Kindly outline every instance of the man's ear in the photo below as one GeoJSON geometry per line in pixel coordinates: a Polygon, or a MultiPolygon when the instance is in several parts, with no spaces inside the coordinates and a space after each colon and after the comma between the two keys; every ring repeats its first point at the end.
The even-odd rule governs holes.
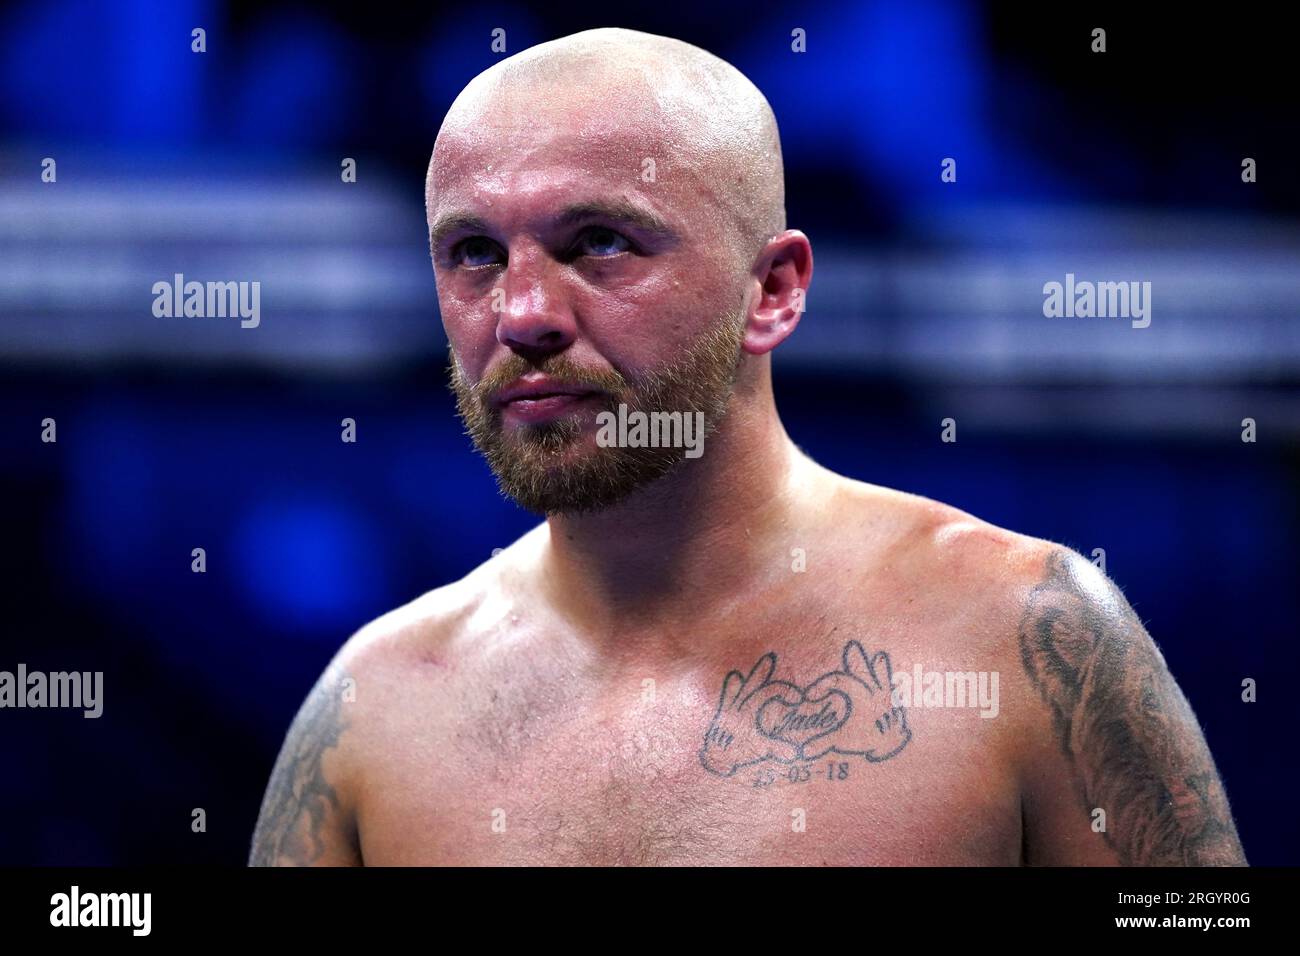
{"type": "Polygon", "coordinates": [[[742,347],[751,354],[762,355],[772,350],[794,330],[805,308],[805,300],[813,269],[811,246],[807,237],[799,230],[785,230],[767,242],[754,264],[753,279],[759,283],[758,293],[749,307],[742,347]]]}

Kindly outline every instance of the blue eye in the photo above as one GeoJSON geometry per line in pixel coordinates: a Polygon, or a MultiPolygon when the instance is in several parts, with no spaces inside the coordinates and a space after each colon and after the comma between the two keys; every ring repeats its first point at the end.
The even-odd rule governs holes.
{"type": "Polygon", "coordinates": [[[625,237],[611,229],[600,227],[596,227],[586,231],[579,240],[576,250],[579,254],[597,257],[609,257],[631,249],[631,244],[625,237]]]}
{"type": "Polygon", "coordinates": [[[466,238],[455,247],[453,258],[460,264],[468,266],[477,266],[488,265],[500,261],[499,252],[499,247],[491,240],[481,236],[466,238]]]}

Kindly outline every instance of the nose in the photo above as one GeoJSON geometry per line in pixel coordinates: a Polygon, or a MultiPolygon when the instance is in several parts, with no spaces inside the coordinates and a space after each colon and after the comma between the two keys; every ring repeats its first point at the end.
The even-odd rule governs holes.
{"type": "Polygon", "coordinates": [[[563,351],[573,342],[576,332],[575,322],[558,272],[559,264],[549,260],[545,254],[512,254],[502,280],[504,298],[498,318],[496,335],[499,342],[530,359],[542,357],[563,351]]]}

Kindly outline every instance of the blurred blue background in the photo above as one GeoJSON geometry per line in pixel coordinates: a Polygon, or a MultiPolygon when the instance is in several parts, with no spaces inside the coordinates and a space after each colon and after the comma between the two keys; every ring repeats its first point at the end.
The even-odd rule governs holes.
{"type": "Polygon", "coordinates": [[[814,12],[757,2],[536,10],[500,3],[379,12],[374,5],[50,0],[0,11],[0,326],[5,610],[0,669],[104,670],[106,713],[0,711],[0,864],[242,863],[270,766],[292,714],[337,646],[368,619],[470,570],[536,522],[499,496],[454,417],[423,217],[423,169],[443,114],[465,82],[497,60],[490,31],[505,29],[508,53],[591,26],[620,25],[681,37],[732,61],[766,92],[783,131],[790,223],[812,237],[817,268],[803,324],[774,357],[778,404],[793,439],[825,465],[855,477],[936,497],[1006,527],[1107,554],[1107,565],[1153,633],[1204,725],[1254,864],[1300,863],[1294,740],[1280,714],[1296,659],[1300,448],[1300,198],[1296,88],[1283,30],[1267,24],[1141,22],[1097,7],[1036,12],[963,3],[820,4],[814,12]],[[262,325],[246,331],[234,319],[155,319],[151,286],[174,275],[262,282],[262,325]],[[1082,279],[1152,281],[1153,324],[1044,318],[1042,285],[1070,272],[1082,279]],[[958,443],[940,443],[940,419],[958,419],[958,443]],[[958,183],[940,183],[942,158],[958,159],[958,183]],[[1108,52],[1089,52],[1095,26],[1108,28],[1108,52]],[[207,574],[190,573],[192,548],[207,549],[207,574]],[[57,419],[58,443],[39,442],[44,417],[57,419]],[[1244,677],[1259,681],[1258,703],[1240,702],[1244,677]],[[357,444],[339,441],[342,418],[357,420],[357,444]],[[1242,158],[1258,160],[1259,182],[1241,182],[1242,158]],[[191,833],[192,808],[207,810],[208,832],[191,833]],[[343,157],[357,160],[357,183],[340,182],[343,157]],[[1257,420],[1258,442],[1240,441],[1242,418],[1257,420]],[[807,30],[807,53],[790,52],[793,28],[807,30]],[[191,53],[192,28],[206,29],[207,52],[191,53]],[[40,181],[45,157],[57,160],[57,183],[40,181]]]}

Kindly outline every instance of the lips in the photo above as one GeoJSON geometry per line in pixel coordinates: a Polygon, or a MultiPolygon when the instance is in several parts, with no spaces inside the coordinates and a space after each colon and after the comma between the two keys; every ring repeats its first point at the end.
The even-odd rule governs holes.
{"type": "Polygon", "coordinates": [[[519,381],[499,391],[491,400],[499,409],[515,403],[522,402],[538,402],[550,399],[575,399],[597,394],[597,390],[582,386],[569,384],[542,379],[529,382],[519,381]]]}

